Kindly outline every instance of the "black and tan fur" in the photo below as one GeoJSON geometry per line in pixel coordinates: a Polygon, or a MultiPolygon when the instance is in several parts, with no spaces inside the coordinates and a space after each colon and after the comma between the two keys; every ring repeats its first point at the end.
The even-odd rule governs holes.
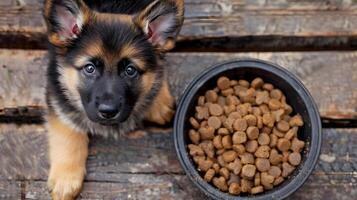
{"type": "Polygon", "coordinates": [[[86,170],[85,166],[88,153],[88,133],[117,137],[121,134],[136,130],[144,119],[160,124],[164,124],[170,121],[173,115],[173,99],[169,90],[164,67],[161,63],[164,52],[172,48],[183,21],[183,0],[85,0],[45,0],[44,13],[48,28],[49,51],[50,61],[47,74],[47,91],[46,96],[49,109],[47,117],[49,136],[50,169],[48,183],[53,199],[73,199],[80,191],[86,170]],[[98,116],[98,106],[107,101],[111,102],[120,98],[117,115],[108,119],[98,116]],[[84,71],[89,64],[95,67],[96,72],[84,71]],[[132,66],[129,71],[128,65],[134,66],[136,74],[128,76],[134,71],[132,66]]]}

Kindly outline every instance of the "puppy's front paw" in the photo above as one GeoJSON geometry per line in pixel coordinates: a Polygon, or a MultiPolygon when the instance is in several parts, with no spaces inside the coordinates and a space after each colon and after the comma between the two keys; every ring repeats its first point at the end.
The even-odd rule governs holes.
{"type": "Polygon", "coordinates": [[[84,176],[84,174],[83,170],[74,170],[76,171],[68,170],[52,170],[51,169],[50,174],[48,181],[48,186],[53,200],[73,200],[77,196],[81,189],[84,176]]]}

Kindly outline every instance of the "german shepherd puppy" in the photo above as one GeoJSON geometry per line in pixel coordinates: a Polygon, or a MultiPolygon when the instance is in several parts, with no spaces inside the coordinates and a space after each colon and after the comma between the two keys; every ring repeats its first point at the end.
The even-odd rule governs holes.
{"type": "Polygon", "coordinates": [[[48,185],[53,199],[73,199],[80,191],[86,170],[85,166],[88,153],[88,133],[98,134],[106,136],[113,136],[132,131],[138,128],[143,120],[148,120],[159,124],[163,124],[170,121],[174,113],[173,108],[174,101],[170,93],[162,60],[162,54],[173,47],[177,35],[183,22],[184,0],[55,0],[45,0],[44,15],[48,27],[49,53],[50,59],[47,74],[47,89],[46,95],[48,106],[47,122],[49,134],[49,145],[50,167],[48,185]]]}

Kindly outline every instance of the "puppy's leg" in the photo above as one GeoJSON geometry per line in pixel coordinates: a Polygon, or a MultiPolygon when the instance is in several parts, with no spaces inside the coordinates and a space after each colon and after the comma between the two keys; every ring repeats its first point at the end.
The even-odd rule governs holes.
{"type": "Polygon", "coordinates": [[[54,115],[49,115],[48,119],[49,137],[49,145],[50,167],[48,182],[48,186],[51,192],[52,198],[55,200],[72,200],[80,191],[86,170],[85,168],[88,151],[88,137],[86,133],[76,132],[64,124],[54,115]]]}
{"type": "Polygon", "coordinates": [[[161,88],[158,93],[158,94],[154,99],[151,106],[148,111],[146,117],[146,119],[152,122],[163,125],[164,124],[171,121],[172,118],[175,112],[174,111],[174,99],[171,94],[169,88],[169,86],[166,79],[164,81],[161,88]]]}

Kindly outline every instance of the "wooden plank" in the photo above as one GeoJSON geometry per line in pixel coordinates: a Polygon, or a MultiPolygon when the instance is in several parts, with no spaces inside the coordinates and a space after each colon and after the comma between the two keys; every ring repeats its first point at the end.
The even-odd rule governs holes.
{"type": "MultiPolygon", "coordinates": [[[[189,82],[197,75],[205,69],[216,63],[239,58],[256,58],[270,61],[285,67],[295,74],[302,80],[313,96],[319,108],[322,117],[337,119],[357,119],[357,89],[357,55],[356,51],[332,52],[292,52],[238,53],[169,53],[166,59],[166,63],[169,73],[169,80],[174,96],[178,99],[189,82]]],[[[5,50],[0,50],[0,116],[12,117],[39,117],[45,109],[44,91],[46,66],[48,61],[45,51],[5,50]]]]}
{"type": "MultiPolygon", "coordinates": [[[[305,0],[301,1],[297,1],[281,0],[277,1],[255,0],[251,1],[237,0],[186,0],[186,19],[179,38],[180,41],[208,38],[253,36],[254,37],[273,36],[291,36],[300,37],[323,36],[357,36],[357,2],[353,1],[326,1],[322,0],[312,1],[305,0]]],[[[1,2],[0,11],[0,42],[3,48],[17,44],[25,48],[30,46],[45,47],[45,23],[42,17],[42,4],[43,0],[6,0],[1,2]]],[[[338,39],[333,43],[338,45],[338,39]]],[[[279,41],[279,37],[275,38],[279,41]]]]}
{"type": "Polygon", "coordinates": [[[17,181],[0,181],[0,199],[4,200],[21,199],[22,186],[21,182],[17,181]]]}

